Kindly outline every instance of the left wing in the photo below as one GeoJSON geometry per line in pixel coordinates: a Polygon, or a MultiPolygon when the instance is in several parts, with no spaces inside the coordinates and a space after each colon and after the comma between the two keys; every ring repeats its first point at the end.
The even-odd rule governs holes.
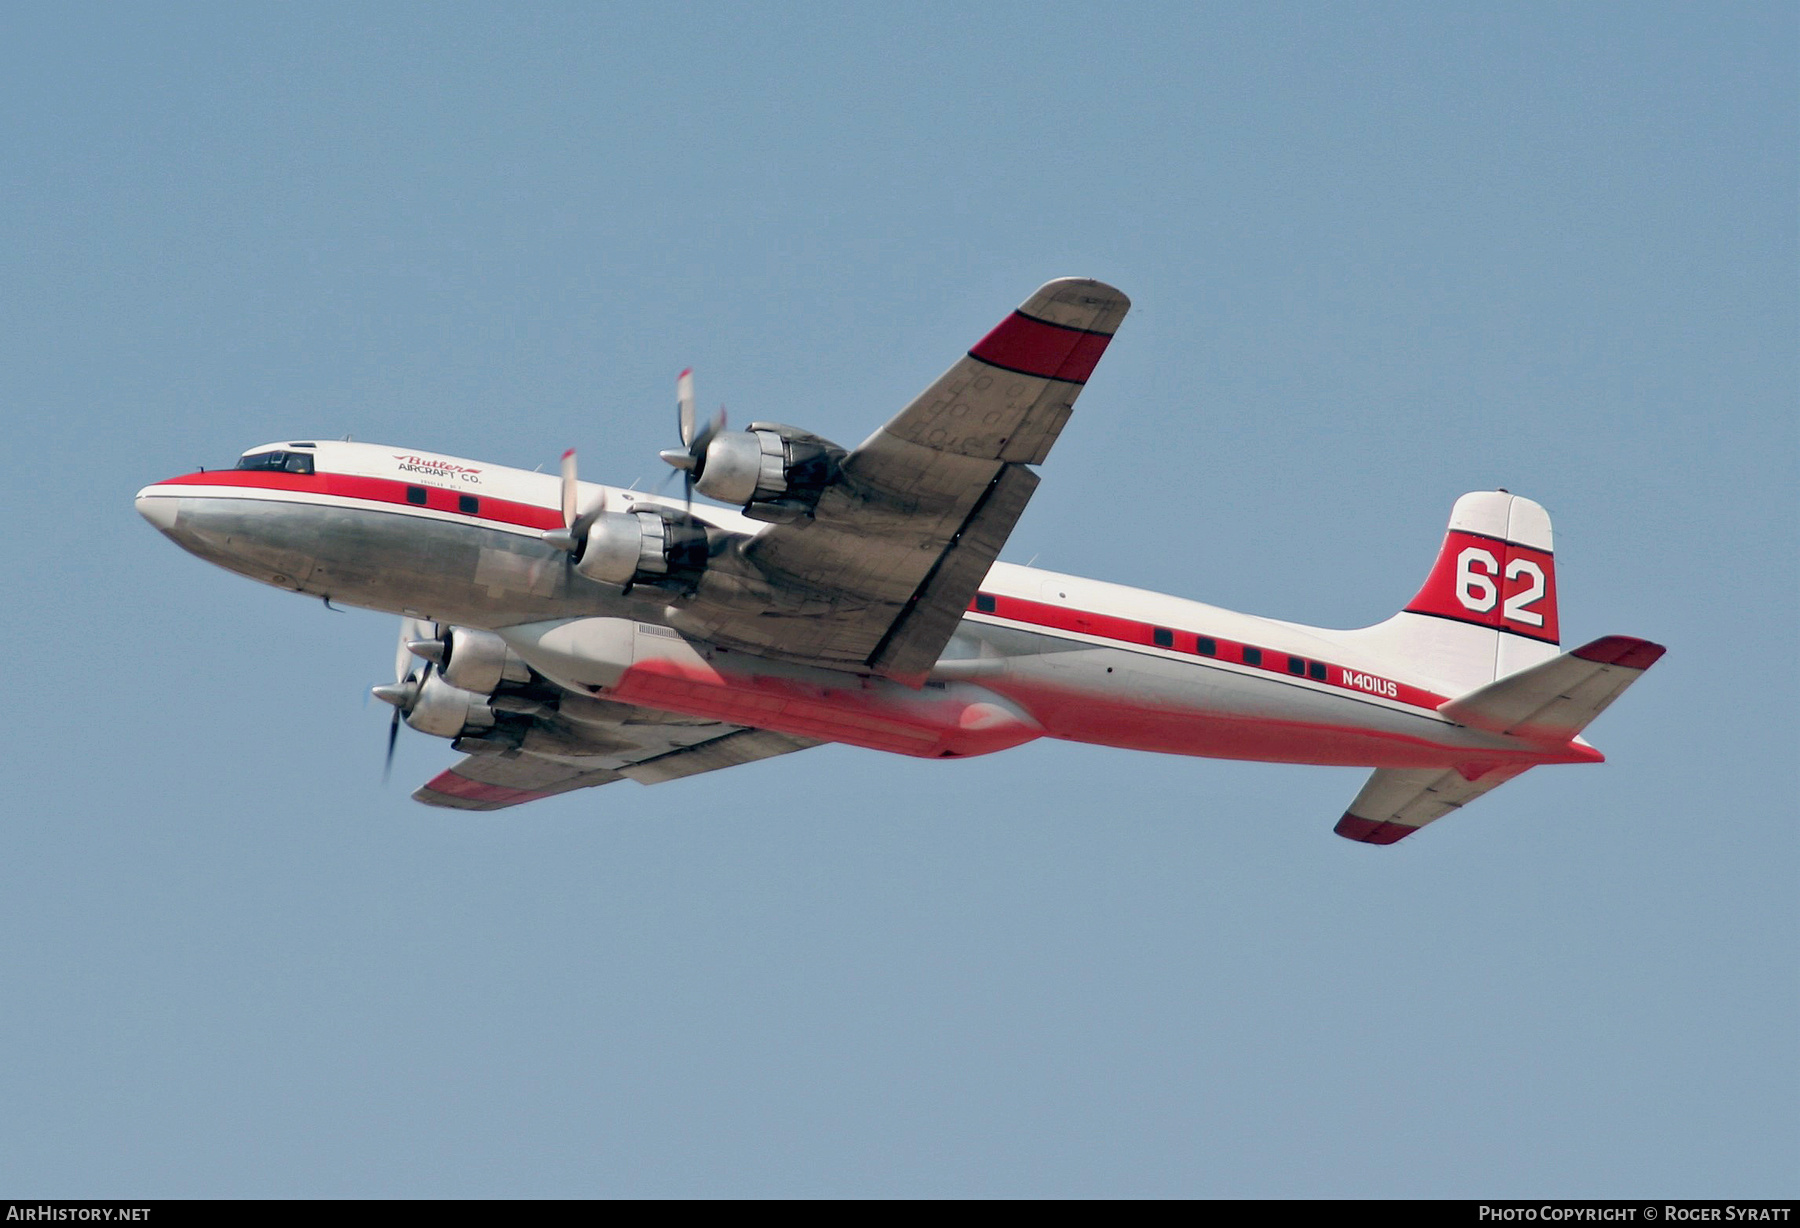
{"type": "Polygon", "coordinates": [[[699,613],[692,630],[765,653],[840,668],[873,671],[917,685],[937,659],[1039,482],[1028,466],[1043,462],[1130,304],[1123,292],[1096,280],[1054,280],[1039,289],[908,406],[844,459],[841,479],[825,489],[811,518],[770,526],[745,546],[745,555],[784,598],[760,610],[699,613]]]}
{"type": "MultiPolygon", "coordinates": [[[[487,811],[628,778],[643,784],[659,783],[797,751],[820,743],[774,732],[712,722],[670,722],[660,713],[628,708],[618,726],[604,733],[590,732],[575,722],[534,726],[520,747],[495,753],[471,754],[421,787],[411,796],[424,804],[457,809],[487,811]]],[[[605,705],[626,710],[627,705],[605,705]]]]}

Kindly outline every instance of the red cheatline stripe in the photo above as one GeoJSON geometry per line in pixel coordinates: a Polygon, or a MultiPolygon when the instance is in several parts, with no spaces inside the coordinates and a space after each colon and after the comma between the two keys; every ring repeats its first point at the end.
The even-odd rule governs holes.
{"type": "Polygon", "coordinates": [[[477,521],[492,521],[543,530],[563,527],[560,510],[496,498],[480,493],[480,488],[448,489],[397,480],[329,473],[306,475],[264,471],[219,470],[186,475],[158,485],[170,486],[213,486],[315,493],[459,514],[477,521]],[[460,509],[459,496],[472,495],[478,499],[478,512],[468,514],[460,509]],[[409,487],[425,490],[427,500],[422,504],[411,503],[406,496],[409,487]]]}
{"type": "Polygon", "coordinates": [[[1304,681],[1343,689],[1357,695],[1388,699],[1434,712],[1448,699],[1426,689],[1367,674],[1326,662],[1326,679],[1313,678],[1310,671],[1314,658],[1303,658],[1304,672],[1296,674],[1288,667],[1292,654],[1178,629],[1161,627],[1144,622],[1015,598],[982,593],[968,608],[970,612],[988,614],[1014,622],[1088,635],[1123,643],[1146,646],[1195,655],[1201,661],[1212,660],[1262,669],[1297,682],[1304,681]],[[1155,633],[1158,629],[1171,631],[1172,643],[1165,645],[1156,644],[1155,633]],[[1199,639],[1212,639],[1216,649],[1212,654],[1200,653],[1199,639]],[[992,600],[993,610],[981,610],[980,601],[992,600]],[[1258,652],[1261,660],[1248,659],[1258,652]]]}
{"type": "Polygon", "coordinates": [[[1587,661],[1641,670],[1647,669],[1665,654],[1665,647],[1648,641],[1626,636],[1606,636],[1573,651],[1573,655],[1587,661]]]}
{"type": "Polygon", "coordinates": [[[427,783],[425,788],[442,794],[467,800],[486,802],[522,802],[549,796],[552,794],[474,781],[459,775],[452,770],[447,770],[427,783]]]}
{"type": "Polygon", "coordinates": [[[1335,833],[1352,840],[1379,845],[1392,844],[1419,829],[1414,827],[1392,822],[1378,822],[1345,813],[1334,829],[1335,833]]]}
{"type": "Polygon", "coordinates": [[[988,364],[1032,376],[1081,384],[1088,380],[1111,339],[1109,334],[1085,331],[1051,323],[1015,311],[968,352],[970,356],[988,364]]]}

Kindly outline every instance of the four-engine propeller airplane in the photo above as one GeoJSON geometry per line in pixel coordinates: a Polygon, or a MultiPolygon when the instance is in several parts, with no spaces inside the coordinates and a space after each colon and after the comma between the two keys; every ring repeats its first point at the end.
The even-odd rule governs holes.
{"type": "Polygon", "coordinates": [[[573,451],[557,477],[376,444],[303,440],[252,448],[232,470],[196,472],[144,488],[136,507],[157,528],[197,556],[273,586],[403,616],[394,683],[374,689],[401,720],[466,754],[413,795],[425,804],[485,811],[624,778],[653,784],[833,742],[924,757],[986,755],[1042,736],[1185,755],[1374,768],[1335,830],[1353,840],[1388,845],[1536,765],[1601,761],[1579,732],[1665,651],[1645,640],[1611,635],[1561,653],[1550,520],[1540,505],[1502,490],[1463,495],[1426,584],[1398,615],[1363,630],[1328,630],[1241,614],[1182,599],[996,561],[1038,480],[1036,474],[1130,305],[1124,294],[1095,280],[1064,279],[1045,284],[891,421],[853,450],[779,423],[697,423],[689,373],[677,383],[681,447],[663,454],[689,485],[683,501],[578,481],[573,451]],[[693,491],[742,510],[693,504],[693,491]]]}

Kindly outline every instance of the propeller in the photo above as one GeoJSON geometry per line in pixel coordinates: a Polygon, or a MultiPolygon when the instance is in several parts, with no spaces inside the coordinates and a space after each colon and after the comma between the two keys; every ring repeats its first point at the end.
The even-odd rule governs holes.
{"type": "Polygon", "coordinates": [[[435,625],[409,616],[402,617],[395,658],[395,683],[374,687],[370,694],[393,707],[387,739],[382,783],[388,782],[396,745],[399,725],[404,715],[416,702],[432,664],[428,654],[433,647],[441,654],[443,644],[435,635],[435,625]]]}
{"type": "Polygon", "coordinates": [[[684,475],[684,504],[686,519],[692,520],[691,504],[695,481],[704,465],[707,447],[716,434],[725,429],[727,421],[726,409],[723,405],[712,419],[696,430],[697,422],[692,368],[680,372],[677,382],[678,429],[683,448],[662,450],[659,457],[684,475]]]}
{"type": "Polygon", "coordinates": [[[564,527],[560,530],[551,530],[543,534],[543,540],[574,557],[580,554],[588,531],[597,517],[605,511],[606,501],[604,487],[587,509],[578,511],[579,490],[578,485],[576,451],[572,448],[564,452],[561,461],[561,508],[564,527]]]}

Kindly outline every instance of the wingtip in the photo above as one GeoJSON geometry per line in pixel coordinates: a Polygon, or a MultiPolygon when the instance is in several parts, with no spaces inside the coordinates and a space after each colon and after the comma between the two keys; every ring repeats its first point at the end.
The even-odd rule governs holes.
{"type": "Polygon", "coordinates": [[[1030,317],[1053,324],[1109,336],[1116,332],[1131,305],[1129,297],[1112,285],[1093,278],[1067,277],[1050,281],[1041,286],[1020,305],[1019,312],[1030,317]]]}
{"type": "Polygon", "coordinates": [[[1639,670],[1647,670],[1667,652],[1665,646],[1634,637],[1614,635],[1602,637],[1573,651],[1575,657],[1592,662],[1639,670]]]}

